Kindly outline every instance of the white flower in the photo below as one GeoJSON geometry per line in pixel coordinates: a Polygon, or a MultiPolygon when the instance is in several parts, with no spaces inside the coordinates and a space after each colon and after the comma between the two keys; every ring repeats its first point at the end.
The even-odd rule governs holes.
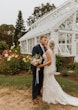
{"type": "Polygon", "coordinates": [[[8,57],[8,54],[7,53],[3,56],[8,57]]]}
{"type": "Polygon", "coordinates": [[[14,54],[12,54],[11,57],[14,57],[14,54]]]}
{"type": "Polygon", "coordinates": [[[10,61],[12,57],[13,56],[9,56],[7,59],[7,61],[10,61]]]}
{"type": "Polygon", "coordinates": [[[15,58],[18,58],[18,55],[15,55],[15,58]]]}
{"type": "Polygon", "coordinates": [[[25,62],[26,62],[26,59],[25,58],[21,59],[25,62]]]}
{"type": "Polygon", "coordinates": [[[37,54],[33,56],[31,62],[32,65],[40,65],[42,62],[42,58],[40,54],[37,54]]]}
{"type": "Polygon", "coordinates": [[[10,61],[11,59],[12,58],[7,58],[7,61],[10,61]]]}
{"type": "Polygon", "coordinates": [[[11,50],[15,48],[15,45],[13,45],[12,47],[11,45],[11,50]]]}
{"type": "Polygon", "coordinates": [[[7,57],[11,59],[13,57],[11,56],[7,57]]]}
{"type": "Polygon", "coordinates": [[[24,61],[25,59],[26,58],[21,59],[24,61]]]}

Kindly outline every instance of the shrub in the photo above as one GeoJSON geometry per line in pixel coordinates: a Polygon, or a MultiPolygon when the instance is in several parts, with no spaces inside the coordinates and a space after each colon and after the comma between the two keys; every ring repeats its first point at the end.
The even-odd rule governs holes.
{"type": "Polygon", "coordinates": [[[8,64],[9,69],[8,73],[13,74],[19,73],[20,71],[20,60],[16,58],[13,58],[9,61],[7,61],[7,66],[8,64]]]}
{"type": "Polygon", "coordinates": [[[56,56],[56,63],[57,71],[61,71],[61,67],[63,66],[63,57],[59,56],[56,56]]]}
{"type": "Polygon", "coordinates": [[[20,67],[22,70],[26,70],[27,71],[31,70],[31,65],[30,60],[31,62],[31,56],[29,55],[26,56],[21,58],[20,63],[20,67]]]}
{"type": "Polygon", "coordinates": [[[8,65],[7,64],[5,59],[1,56],[0,57],[0,72],[1,74],[5,74],[8,73],[9,69],[8,65]]]}
{"type": "Polygon", "coordinates": [[[56,56],[56,63],[57,71],[61,71],[63,68],[74,69],[75,68],[74,61],[74,57],[68,57],[56,56]]]}
{"type": "Polygon", "coordinates": [[[28,56],[23,56],[19,54],[18,53],[17,55],[18,51],[17,52],[15,48],[15,53],[14,50],[10,50],[6,51],[5,50],[1,53],[3,53],[0,57],[0,73],[4,74],[8,73],[6,74],[14,74],[18,73],[22,70],[25,70],[31,72],[31,65],[30,60],[31,62],[31,56],[27,55],[28,56]]]}
{"type": "Polygon", "coordinates": [[[15,47],[16,46],[12,47],[11,48],[12,55],[13,53],[20,54],[20,47],[19,46],[15,47]]]}
{"type": "Polygon", "coordinates": [[[78,70],[78,63],[74,63],[75,67],[75,70],[78,70]]]}
{"type": "Polygon", "coordinates": [[[3,50],[8,50],[9,48],[8,44],[4,41],[0,41],[0,54],[2,54],[3,50]]]}
{"type": "Polygon", "coordinates": [[[61,73],[62,76],[69,76],[68,70],[66,68],[62,70],[61,73]]]}
{"type": "Polygon", "coordinates": [[[75,63],[69,63],[67,67],[69,69],[74,70],[75,68],[75,63]]]}
{"type": "Polygon", "coordinates": [[[74,72],[74,76],[77,77],[78,77],[78,70],[77,68],[74,72]]]}

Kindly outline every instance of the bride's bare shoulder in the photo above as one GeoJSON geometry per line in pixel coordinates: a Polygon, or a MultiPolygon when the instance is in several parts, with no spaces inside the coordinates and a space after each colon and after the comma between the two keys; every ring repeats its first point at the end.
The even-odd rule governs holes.
{"type": "Polygon", "coordinates": [[[49,54],[50,54],[50,50],[49,49],[46,51],[46,55],[49,54]]]}
{"type": "Polygon", "coordinates": [[[46,53],[50,53],[51,51],[51,49],[47,49],[46,53]]]}

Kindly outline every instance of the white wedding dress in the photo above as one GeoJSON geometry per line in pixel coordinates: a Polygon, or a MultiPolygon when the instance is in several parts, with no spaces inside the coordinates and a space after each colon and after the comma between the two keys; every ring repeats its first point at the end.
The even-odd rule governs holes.
{"type": "MultiPolygon", "coordinates": [[[[56,66],[55,62],[56,64],[54,52],[50,49],[48,49],[49,52],[51,56],[52,60],[52,64],[48,66],[45,66],[44,69],[44,76],[43,91],[43,95],[42,100],[45,102],[49,103],[50,105],[50,103],[55,104],[59,103],[60,104],[65,105],[69,105],[78,106],[78,98],[76,98],[72,96],[69,95],[63,91],[61,87],[56,80],[54,74],[56,71],[56,66]]],[[[45,63],[47,60],[46,54],[44,54],[43,56],[44,58],[45,63]]]]}

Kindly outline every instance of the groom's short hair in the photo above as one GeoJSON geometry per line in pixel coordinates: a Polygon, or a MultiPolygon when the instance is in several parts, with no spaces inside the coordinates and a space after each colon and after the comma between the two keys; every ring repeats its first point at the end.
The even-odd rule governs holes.
{"type": "Polygon", "coordinates": [[[40,38],[40,40],[43,38],[47,38],[47,36],[46,35],[42,35],[40,38]]]}

